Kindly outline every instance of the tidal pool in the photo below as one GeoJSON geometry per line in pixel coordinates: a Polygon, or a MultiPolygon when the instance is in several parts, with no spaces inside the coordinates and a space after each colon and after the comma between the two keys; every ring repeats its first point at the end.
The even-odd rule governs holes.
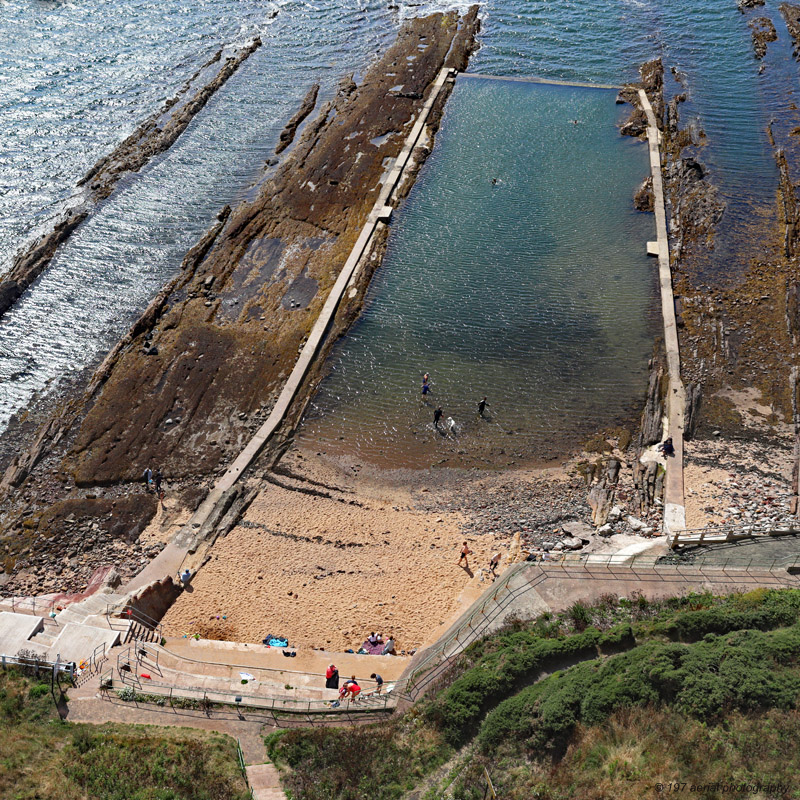
{"type": "Polygon", "coordinates": [[[655,259],[646,257],[646,241],[655,237],[653,216],[634,211],[631,196],[648,172],[646,145],[618,134],[617,125],[628,108],[615,105],[614,91],[478,78],[460,78],[449,102],[435,147],[407,201],[395,216],[386,258],[372,280],[362,316],[329,357],[327,373],[301,427],[300,440],[329,454],[353,456],[381,466],[426,467],[436,463],[497,465],[547,460],[561,456],[599,428],[630,420],[641,406],[647,379],[647,364],[659,326],[655,259]],[[458,426],[456,435],[442,435],[432,425],[436,405],[458,426]],[[429,373],[432,393],[422,398],[422,374],[429,373]],[[477,415],[477,402],[486,395],[489,405],[483,418],[477,415]]]}

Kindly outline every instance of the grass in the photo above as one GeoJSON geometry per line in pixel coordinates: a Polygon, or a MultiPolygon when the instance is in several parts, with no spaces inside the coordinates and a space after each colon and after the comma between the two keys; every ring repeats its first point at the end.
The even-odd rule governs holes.
{"type": "Polygon", "coordinates": [[[101,726],[63,722],[59,718],[49,685],[10,670],[0,672],[0,797],[15,800],[54,798],[61,800],[242,800],[249,796],[237,762],[235,741],[230,737],[182,728],[166,728],[108,723],[101,726]]]}
{"type": "MultiPolygon", "coordinates": [[[[800,731],[796,702],[800,692],[800,590],[760,590],[723,597],[701,594],[652,603],[641,597],[605,597],[593,605],[577,604],[559,614],[545,614],[530,623],[511,618],[503,630],[466,648],[431,694],[403,716],[367,728],[289,732],[272,737],[267,744],[272,757],[284,770],[284,781],[294,800],[390,800],[401,797],[452,757],[465,766],[447,776],[448,798],[477,800],[485,790],[484,765],[493,773],[500,797],[508,798],[639,797],[653,795],[655,781],[705,782],[760,777],[763,782],[781,782],[800,766],[800,755],[787,755],[788,744],[800,731]],[[752,758],[752,748],[770,751],[762,760],[752,758]],[[769,731],[763,742],[757,741],[759,724],[769,731]],[[660,740],[671,742],[668,753],[660,740]],[[703,753],[714,752],[711,762],[703,753]]],[[[750,791],[724,793],[724,797],[782,796],[750,791]]],[[[693,794],[709,798],[723,795],[711,790],[693,794]]],[[[440,797],[434,787],[425,794],[426,800],[440,797]]]]}

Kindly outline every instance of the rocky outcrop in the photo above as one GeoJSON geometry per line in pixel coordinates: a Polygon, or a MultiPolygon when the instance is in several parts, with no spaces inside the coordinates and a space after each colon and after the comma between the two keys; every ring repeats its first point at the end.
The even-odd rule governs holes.
{"type": "Polygon", "coordinates": [[[637,459],[634,463],[634,483],[636,487],[636,502],[639,514],[647,514],[656,503],[660,505],[663,501],[663,493],[664,469],[657,461],[647,461],[643,463],[637,459]]]}
{"type": "Polygon", "coordinates": [[[780,3],[779,8],[780,12],[784,18],[788,31],[794,42],[793,52],[796,59],[800,59],[800,6],[788,3],[780,3]]]}
{"type": "Polygon", "coordinates": [[[751,20],[748,24],[752,32],[752,39],[755,58],[761,60],[766,56],[768,42],[773,42],[777,40],[777,32],[775,26],[769,18],[765,17],[760,17],[751,20]]]}
{"type": "MultiPolygon", "coordinates": [[[[32,494],[39,511],[87,491],[106,497],[124,494],[148,466],[159,465],[167,479],[170,499],[185,493],[195,505],[215,476],[235,456],[265,420],[383,185],[384,162],[397,156],[442,67],[464,65],[479,25],[476,6],[460,19],[456,13],[436,14],[406,23],[394,45],[368,71],[359,86],[346,77],[334,97],[308,118],[286,159],[261,186],[257,197],[232,210],[224,209],[215,225],[187,254],[180,272],[162,291],[98,369],[85,390],[43,423],[34,449],[16,460],[0,509],[3,536],[14,536],[21,511],[28,512],[32,494]],[[283,302],[301,279],[308,294],[307,305],[283,302]]],[[[319,357],[358,316],[369,279],[379,264],[387,234],[384,228],[365,257],[353,288],[341,303],[319,357]]],[[[234,524],[253,496],[244,484],[209,530],[197,537],[195,559],[201,560],[207,543],[234,524]]],[[[320,374],[316,363],[265,460],[269,462],[285,443],[320,374]]],[[[435,133],[453,82],[445,83],[427,118],[427,135],[435,133]]],[[[429,150],[417,147],[397,196],[403,196],[429,150]]],[[[120,572],[128,577],[133,559],[150,557],[150,550],[120,551],[120,572]]],[[[108,548],[97,546],[97,556],[109,554],[108,548]]]]}
{"type": "Polygon", "coordinates": [[[746,10],[765,5],[765,0],[738,0],[737,5],[740,12],[745,13],[746,10]]]}
{"type": "Polygon", "coordinates": [[[590,488],[587,500],[592,510],[592,522],[597,528],[605,524],[614,505],[614,500],[619,479],[620,463],[617,459],[611,459],[604,464],[602,473],[597,483],[590,488]]]}
{"type": "Polygon", "coordinates": [[[89,216],[100,201],[110,196],[122,176],[139,170],[155,156],[167,150],[183,132],[197,113],[203,108],[211,97],[262,43],[257,37],[247,46],[225,59],[210,81],[198,87],[195,82],[215,64],[221,61],[222,49],[203,66],[164,107],[141,125],[111,153],[99,160],[77,184],[84,189],[85,195],[80,205],[67,211],[48,233],[43,235],[16,256],[10,270],[0,281],[0,318],[8,310],[49,264],[60,245],[67,241],[74,230],[89,216]]]}
{"type": "Polygon", "coordinates": [[[641,419],[638,446],[640,448],[646,447],[660,441],[662,437],[663,419],[665,411],[665,401],[668,384],[668,378],[662,365],[656,364],[651,369],[646,399],[641,419]]]}
{"type": "Polygon", "coordinates": [[[275,155],[279,154],[289,146],[294,139],[297,130],[300,125],[312,111],[316,104],[318,93],[320,87],[318,83],[310,89],[297,112],[293,116],[286,125],[279,137],[279,142],[275,149],[275,155]]]}
{"type": "MultiPolygon", "coordinates": [[[[165,301],[149,335],[142,334],[119,355],[78,432],[69,465],[79,483],[108,484],[137,477],[148,463],[157,461],[175,478],[209,474],[241,448],[270,407],[359,232],[379,190],[385,159],[396,157],[432,83],[442,66],[461,59],[473,40],[454,41],[469,25],[455,14],[438,14],[408,22],[391,48],[373,65],[357,88],[350,78],[342,82],[335,97],[320,108],[317,117],[308,123],[286,161],[263,186],[257,199],[235,208],[207,257],[188,267],[165,301]],[[319,288],[302,308],[282,301],[299,277],[319,288]],[[386,137],[378,147],[371,141],[393,130],[402,135],[386,137]],[[392,91],[399,84],[405,92],[392,91]]],[[[348,299],[340,313],[350,321],[357,315],[361,296],[348,299]]]]}
{"type": "Polygon", "coordinates": [[[653,190],[652,177],[648,176],[639,187],[634,195],[634,206],[637,211],[646,212],[653,212],[655,200],[653,190]]]}

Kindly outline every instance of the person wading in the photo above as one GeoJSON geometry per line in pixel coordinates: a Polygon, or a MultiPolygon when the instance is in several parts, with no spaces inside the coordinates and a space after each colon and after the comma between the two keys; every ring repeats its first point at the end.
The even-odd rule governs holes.
{"type": "Polygon", "coordinates": [[[438,430],[440,420],[443,414],[441,406],[438,406],[434,412],[434,425],[438,430]]]}

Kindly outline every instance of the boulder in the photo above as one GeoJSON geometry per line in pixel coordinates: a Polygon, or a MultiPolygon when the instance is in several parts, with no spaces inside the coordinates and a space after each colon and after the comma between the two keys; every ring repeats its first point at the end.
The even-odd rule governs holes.
{"type": "Polygon", "coordinates": [[[562,524],[561,528],[564,533],[567,534],[567,538],[577,538],[579,539],[591,536],[593,532],[593,528],[586,523],[579,521],[570,521],[562,524]]]}
{"type": "Polygon", "coordinates": [[[646,524],[641,520],[631,515],[629,515],[626,520],[631,529],[635,531],[640,531],[646,527],[646,524]]]}
{"type": "Polygon", "coordinates": [[[577,550],[583,547],[584,543],[582,539],[575,537],[571,536],[567,536],[562,539],[560,543],[564,549],[573,550],[577,550]]]}

